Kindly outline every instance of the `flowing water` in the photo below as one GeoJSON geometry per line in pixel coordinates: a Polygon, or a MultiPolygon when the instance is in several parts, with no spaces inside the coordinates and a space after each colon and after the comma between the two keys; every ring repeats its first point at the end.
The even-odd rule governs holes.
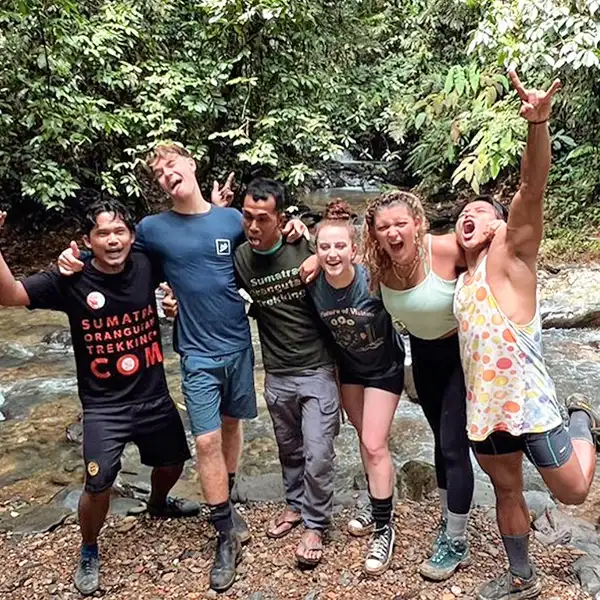
{"type": "MultiPolygon", "coordinates": [[[[18,496],[27,501],[48,499],[65,485],[82,483],[83,475],[80,447],[67,441],[65,430],[79,415],[74,361],[67,333],[68,324],[65,315],[44,311],[30,311],[19,308],[0,308],[0,504],[18,496]]],[[[600,361],[598,357],[600,330],[552,329],[543,332],[547,362],[561,399],[576,391],[581,391],[590,397],[596,406],[600,406],[600,394],[596,382],[600,380],[600,361]]],[[[279,472],[277,451],[270,420],[262,396],[264,374],[254,324],[253,326],[257,363],[255,375],[259,402],[259,417],[245,425],[245,446],[241,471],[250,477],[279,472]]],[[[431,434],[419,407],[402,396],[392,428],[390,443],[395,463],[400,466],[409,460],[433,461],[433,447],[431,434]]],[[[351,426],[345,423],[336,444],[336,487],[338,491],[351,490],[356,476],[361,473],[356,436],[351,426]]],[[[170,324],[163,324],[165,366],[172,395],[187,422],[179,381],[179,361],[172,349],[170,324]]],[[[195,495],[198,490],[190,463],[181,487],[182,494],[195,495]]],[[[541,482],[532,469],[527,469],[527,487],[540,488],[541,482]]],[[[358,205],[364,201],[363,194],[347,199],[358,205]]],[[[341,190],[330,192],[329,196],[344,196],[341,190]]],[[[484,480],[484,476],[476,466],[478,480],[484,480]]]]}

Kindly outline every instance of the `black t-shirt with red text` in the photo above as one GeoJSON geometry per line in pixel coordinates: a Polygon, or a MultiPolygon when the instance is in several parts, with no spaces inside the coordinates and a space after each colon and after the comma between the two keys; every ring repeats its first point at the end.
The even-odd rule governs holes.
{"type": "Polygon", "coordinates": [[[138,252],[133,252],[128,259],[124,270],[117,274],[106,274],[99,271],[91,264],[91,257],[86,260],[82,272],[70,277],[62,277],[56,268],[25,278],[22,282],[30,298],[30,309],[47,309],[65,312],[69,319],[77,371],[79,394],[83,407],[142,402],[169,395],[163,365],[163,354],[155,294],[160,278],[148,257],[138,252]]]}

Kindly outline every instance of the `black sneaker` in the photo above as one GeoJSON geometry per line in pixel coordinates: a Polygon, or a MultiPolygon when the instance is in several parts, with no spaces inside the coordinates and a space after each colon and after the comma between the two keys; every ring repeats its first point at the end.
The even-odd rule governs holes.
{"type": "Polygon", "coordinates": [[[241,544],[245,544],[250,540],[251,536],[248,526],[246,522],[236,509],[232,502],[231,505],[231,509],[233,525],[233,529],[239,540],[241,544]]]}
{"type": "Polygon", "coordinates": [[[369,501],[368,503],[364,505],[362,509],[348,522],[347,527],[349,533],[355,536],[364,536],[372,533],[375,527],[375,521],[372,514],[372,507],[369,501]]]}
{"type": "Polygon", "coordinates": [[[532,576],[528,579],[519,578],[508,571],[480,587],[478,591],[477,600],[522,600],[536,598],[541,593],[542,585],[533,566],[532,576]]]}
{"type": "Polygon", "coordinates": [[[181,518],[197,516],[200,511],[200,507],[198,503],[190,501],[184,499],[168,497],[164,505],[159,507],[148,504],[147,507],[147,511],[152,517],[159,518],[181,518]]]}
{"type": "Polygon", "coordinates": [[[99,558],[97,554],[95,554],[81,552],[79,564],[74,579],[75,586],[82,595],[93,595],[99,588],[99,558]]]}
{"type": "Polygon", "coordinates": [[[596,446],[596,450],[600,452],[600,417],[594,410],[586,396],[579,393],[575,393],[568,396],[565,402],[569,416],[574,412],[579,410],[585,412],[591,420],[591,434],[596,446]]]}
{"type": "Polygon", "coordinates": [[[210,572],[210,587],[217,592],[223,592],[230,588],[235,581],[236,573],[236,566],[241,558],[241,544],[236,534],[232,532],[230,533],[218,533],[217,538],[217,545],[214,562],[210,572]]]}
{"type": "Polygon", "coordinates": [[[393,556],[393,552],[395,540],[395,532],[392,525],[389,524],[382,528],[374,531],[370,547],[364,565],[364,571],[370,575],[378,575],[386,571],[390,566],[393,556]]]}

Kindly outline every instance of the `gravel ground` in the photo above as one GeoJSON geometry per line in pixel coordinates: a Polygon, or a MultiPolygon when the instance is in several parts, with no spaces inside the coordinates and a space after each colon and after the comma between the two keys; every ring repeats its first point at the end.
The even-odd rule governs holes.
{"type": "MultiPolygon", "coordinates": [[[[239,508],[250,524],[253,536],[245,551],[237,582],[223,597],[245,600],[365,600],[369,599],[422,600],[474,600],[476,587],[487,578],[500,572],[506,563],[495,525],[480,510],[474,513],[470,526],[472,564],[458,573],[452,580],[439,584],[422,581],[417,571],[419,563],[424,559],[437,523],[437,509],[434,503],[400,502],[396,508],[397,544],[392,568],[378,578],[369,578],[362,573],[362,564],[368,540],[352,538],[345,533],[344,526],[350,514],[346,511],[337,515],[326,546],[323,562],[313,571],[300,571],[295,566],[294,551],[301,534],[299,527],[283,540],[271,540],[264,535],[266,524],[282,507],[275,505],[249,505],[239,508]]],[[[208,572],[214,548],[214,536],[204,517],[178,521],[155,521],[144,515],[140,517],[110,518],[101,536],[102,588],[95,596],[109,600],[199,600],[218,596],[208,588],[208,572]]],[[[71,582],[79,547],[79,527],[72,522],[51,533],[19,539],[2,534],[0,538],[0,596],[1,600],[74,599],[79,597],[71,582]]],[[[538,569],[544,580],[544,590],[540,598],[548,600],[565,600],[591,598],[578,587],[571,565],[581,553],[571,548],[547,548],[534,541],[532,550],[538,569]]]]}

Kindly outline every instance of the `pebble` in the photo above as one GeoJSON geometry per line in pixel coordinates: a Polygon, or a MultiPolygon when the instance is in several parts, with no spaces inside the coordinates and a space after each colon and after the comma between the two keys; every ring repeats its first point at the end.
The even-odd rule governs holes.
{"type": "Polygon", "coordinates": [[[461,596],[462,595],[462,591],[461,588],[455,585],[451,587],[451,592],[457,597],[461,596]]]}
{"type": "Polygon", "coordinates": [[[175,572],[169,572],[165,574],[164,574],[162,578],[162,582],[163,581],[166,583],[170,582],[175,576],[175,572]]]}

